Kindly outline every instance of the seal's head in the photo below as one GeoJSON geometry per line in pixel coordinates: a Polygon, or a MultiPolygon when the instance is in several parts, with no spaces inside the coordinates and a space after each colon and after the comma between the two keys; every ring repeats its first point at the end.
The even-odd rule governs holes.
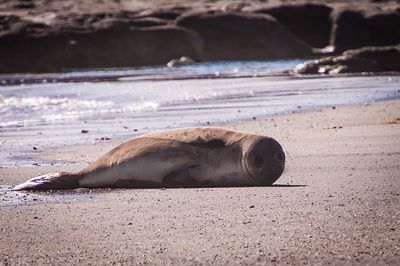
{"type": "Polygon", "coordinates": [[[275,139],[271,138],[253,135],[254,136],[247,136],[243,143],[243,159],[242,163],[245,170],[248,174],[260,184],[267,185],[271,185],[280,177],[283,172],[285,164],[285,154],[280,144],[275,139]]]}

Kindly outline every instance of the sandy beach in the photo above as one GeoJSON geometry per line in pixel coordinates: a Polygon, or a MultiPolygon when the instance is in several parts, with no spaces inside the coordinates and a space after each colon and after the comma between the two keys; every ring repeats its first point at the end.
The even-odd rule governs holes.
{"type": "Polygon", "coordinates": [[[400,1],[361,0],[355,5],[352,1],[224,0],[203,1],[171,0],[120,0],[110,1],[88,0],[0,0],[0,265],[302,265],[400,265],[400,75],[400,31],[394,26],[400,23],[400,1]],[[81,169],[109,150],[136,135],[151,131],[194,125],[219,126],[273,137],[281,143],[286,153],[286,168],[280,179],[272,186],[258,187],[171,189],[78,189],[66,191],[32,192],[13,192],[12,187],[38,175],[62,171],[73,172],[81,169]]]}
{"type": "MultiPolygon", "coordinates": [[[[398,180],[400,171],[400,98],[366,105],[345,106],[256,119],[224,125],[229,128],[269,135],[281,142],[287,154],[287,169],[273,187],[222,188],[200,189],[83,190],[52,193],[17,193],[1,190],[0,201],[0,265],[35,264],[74,264],[97,265],[110,264],[227,265],[304,264],[379,265],[400,264],[400,214],[400,184],[398,180]]],[[[7,168],[0,169],[0,181],[3,186],[12,186],[33,176],[54,171],[75,171],[117,144],[112,141],[103,144],[66,147],[43,151],[37,154],[43,161],[47,158],[61,158],[69,163],[59,166],[44,166],[7,168]]]]}

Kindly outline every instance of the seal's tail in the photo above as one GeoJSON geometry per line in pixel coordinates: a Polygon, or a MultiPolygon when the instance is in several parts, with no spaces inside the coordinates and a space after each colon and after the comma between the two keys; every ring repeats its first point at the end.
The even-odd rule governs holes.
{"type": "Polygon", "coordinates": [[[25,182],[21,184],[14,187],[14,190],[52,190],[73,189],[79,187],[79,174],[74,174],[63,172],[59,172],[57,173],[52,173],[39,176],[32,178],[25,182]]]}

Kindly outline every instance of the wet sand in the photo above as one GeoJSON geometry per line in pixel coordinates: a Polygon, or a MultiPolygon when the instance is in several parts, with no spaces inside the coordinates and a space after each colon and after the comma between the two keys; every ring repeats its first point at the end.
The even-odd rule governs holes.
{"type": "MultiPolygon", "coordinates": [[[[120,190],[73,191],[67,196],[61,193],[49,194],[0,192],[0,264],[140,264],[207,264],[251,265],[280,264],[349,264],[395,265],[400,263],[400,184],[398,180],[400,171],[400,99],[366,105],[346,106],[273,117],[262,118],[225,125],[231,128],[273,136],[281,142],[287,153],[287,169],[273,187],[243,188],[120,190]]],[[[10,186],[39,174],[61,170],[66,171],[79,169],[87,161],[91,161],[116,144],[115,141],[103,144],[67,147],[37,153],[41,160],[60,158],[69,163],[64,165],[10,168],[0,168],[0,184],[10,186]]]]}

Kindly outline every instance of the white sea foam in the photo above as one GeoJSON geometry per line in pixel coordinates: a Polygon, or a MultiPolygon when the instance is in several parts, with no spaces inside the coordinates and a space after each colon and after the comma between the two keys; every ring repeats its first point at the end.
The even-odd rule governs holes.
{"type": "MultiPolygon", "coordinates": [[[[122,118],[145,117],[137,114],[146,113],[146,117],[150,117],[157,126],[178,123],[191,123],[202,120],[223,121],[243,118],[260,114],[272,114],[297,109],[297,106],[308,107],[325,105],[342,104],[361,102],[399,96],[398,77],[341,77],[324,79],[302,78],[298,79],[278,78],[211,79],[191,80],[116,82],[39,84],[19,86],[5,86],[0,89],[0,127],[22,126],[51,123],[62,123],[81,120],[88,120],[122,118]]],[[[146,121],[146,127],[151,125],[146,121]]]]}
{"type": "Polygon", "coordinates": [[[7,97],[0,94],[0,127],[19,126],[24,126],[42,122],[60,122],[70,120],[75,120],[89,118],[94,118],[99,115],[105,116],[110,114],[140,112],[157,109],[158,103],[147,101],[121,104],[111,101],[85,100],[64,97],[60,98],[44,97],[25,97],[15,96],[7,97]]]}

